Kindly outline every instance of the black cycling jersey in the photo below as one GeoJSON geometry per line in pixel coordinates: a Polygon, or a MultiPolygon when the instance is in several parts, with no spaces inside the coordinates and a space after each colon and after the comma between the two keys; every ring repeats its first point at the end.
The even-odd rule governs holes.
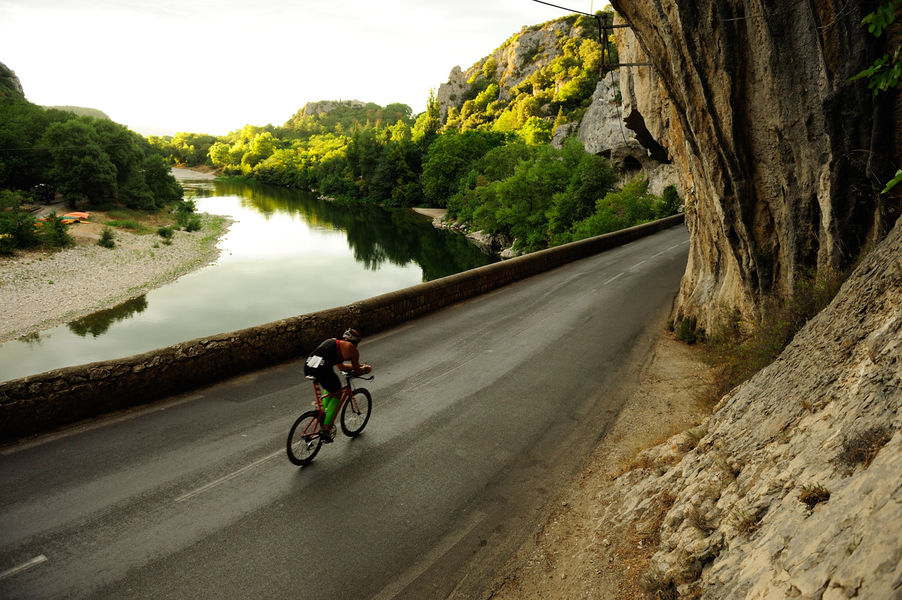
{"type": "Polygon", "coordinates": [[[331,366],[342,362],[338,351],[338,340],[335,338],[331,338],[321,343],[313,352],[310,356],[320,356],[331,366]]]}
{"type": "Polygon", "coordinates": [[[333,366],[342,362],[341,358],[339,354],[337,339],[330,338],[319,345],[307,359],[305,362],[305,375],[314,377],[327,391],[331,393],[340,390],[341,386],[341,382],[334,370],[333,366]]]}

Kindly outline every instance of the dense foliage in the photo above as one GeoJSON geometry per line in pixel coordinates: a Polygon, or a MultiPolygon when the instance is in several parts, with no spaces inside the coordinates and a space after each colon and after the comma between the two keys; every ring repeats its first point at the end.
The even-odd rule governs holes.
{"type": "Polygon", "coordinates": [[[0,233],[3,237],[0,251],[42,244],[55,247],[68,243],[64,225],[49,219],[35,235],[35,218],[21,207],[37,200],[47,202],[59,194],[71,208],[94,208],[113,204],[144,210],[156,210],[181,200],[182,188],[170,174],[163,155],[138,134],[112,121],[77,115],[66,111],[42,108],[12,93],[0,98],[0,233]]]}

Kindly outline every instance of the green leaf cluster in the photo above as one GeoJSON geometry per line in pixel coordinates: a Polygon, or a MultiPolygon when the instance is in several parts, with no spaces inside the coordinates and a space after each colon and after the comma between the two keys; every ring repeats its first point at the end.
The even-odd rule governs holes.
{"type": "MultiPolygon", "coordinates": [[[[869,79],[868,84],[875,95],[898,87],[902,78],[902,48],[897,41],[896,46],[880,57],[869,67],[851,77],[849,81],[865,78],[869,79]]],[[[897,15],[902,7],[902,0],[890,0],[884,4],[878,6],[875,12],[868,14],[862,21],[862,26],[867,25],[869,32],[879,38],[890,25],[895,22],[897,15]]],[[[895,174],[886,184],[880,194],[886,194],[902,181],[902,169],[898,169],[895,174]]]]}
{"type": "Polygon", "coordinates": [[[187,166],[212,165],[209,156],[210,147],[217,141],[217,137],[213,135],[183,132],[179,132],[174,136],[151,136],[147,138],[148,143],[162,155],[166,157],[169,164],[180,166],[187,166]]]}
{"type": "Polygon", "coordinates": [[[627,227],[677,213],[681,202],[673,189],[661,199],[648,193],[646,180],[639,178],[630,181],[619,190],[614,190],[617,174],[604,158],[586,153],[578,140],[570,139],[559,149],[546,145],[531,145],[520,139],[493,148],[477,161],[461,179],[459,190],[448,202],[449,216],[473,230],[483,231],[510,240],[519,251],[529,252],[627,227]]]}
{"type": "MultiPolygon", "coordinates": [[[[893,48],[888,48],[887,52],[875,60],[872,65],[853,76],[850,80],[867,78],[869,87],[875,95],[893,88],[897,87],[902,79],[902,48],[898,44],[893,48]]],[[[878,6],[876,10],[863,18],[862,25],[867,25],[870,33],[879,38],[884,32],[895,20],[902,7],[902,0],[892,0],[878,6]]]]}

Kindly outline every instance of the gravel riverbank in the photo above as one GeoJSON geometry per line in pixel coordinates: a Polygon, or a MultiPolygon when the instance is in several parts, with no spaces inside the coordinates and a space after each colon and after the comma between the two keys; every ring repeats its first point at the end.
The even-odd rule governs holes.
{"type": "Polygon", "coordinates": [[[103,226],[99,223],[79,223],[71,226],[70,233],[76,241],[76,246],[56,252],[28,251],[0,259],[0,343],[37,332],[87,315],[142,295],[212,262],[218,257],[217,241],[229,226],[228,220],[222,217],[204,214],[202,230],[194,232],[176,231],[168,246],[157,233],[136,234],[120,229],[115,229],[115,247],[109,250],[96,244],[103,226]]]}

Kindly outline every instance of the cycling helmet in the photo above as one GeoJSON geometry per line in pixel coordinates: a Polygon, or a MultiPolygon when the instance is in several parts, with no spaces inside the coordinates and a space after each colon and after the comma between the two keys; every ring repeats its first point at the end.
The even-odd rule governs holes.
{"type": "Polygon", "coordinates": [[[360,333],[356,329],[350,328],[343,333],[342,339],[345,341],[348,341],[354,344],[355,346],[359,344],[361,337],[360,333]]]}

